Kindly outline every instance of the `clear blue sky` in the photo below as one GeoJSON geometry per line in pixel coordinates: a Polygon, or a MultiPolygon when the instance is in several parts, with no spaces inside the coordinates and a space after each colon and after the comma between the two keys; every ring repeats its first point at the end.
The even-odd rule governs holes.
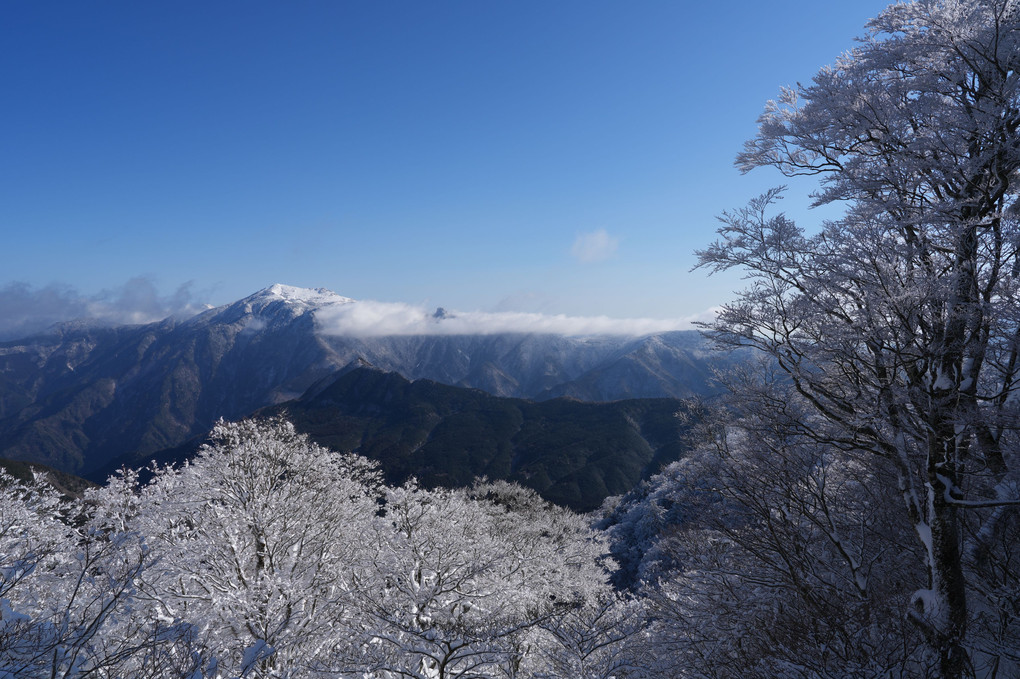
{"type": "MultiPolygon", "coordinates": [[[[720,304],[741,281],[690,273],[693,251],[714,239],[716,215],[785,180],[767,169],[742,177],[731,165],[767,99],[836,58],[887,3],[802,0],[707,2],[534,1],[392,2],[48,2],[0,4],[0,228],[3,232],[0,289],[32,293],[53,285],[85,297],[108,295],[141,275],[166,297],[188,282],[191,301],[224,304],[273,283],[329,288],[352,298],[427,304],[462,310],[513,310],[621,317],[676,318],[720,304]]],[[[787,207],[797,218],[818,219],[791,195],[787,207]]]]}

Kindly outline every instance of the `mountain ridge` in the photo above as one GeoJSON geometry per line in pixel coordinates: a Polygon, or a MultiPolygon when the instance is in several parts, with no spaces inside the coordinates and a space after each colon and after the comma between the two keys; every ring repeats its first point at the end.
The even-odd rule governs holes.
{"type": "MultiPolygon", "coordinates": [[[[598,508],[607,496],[621,494],[687,452],[682,434],[686,427],[675,415],[686,407],[680,399],[631,399],[600,403],[585,402],[565,397],[538,402],[492,395],[479,389],[456,387],[425,379],[411,381],[398,374],[363,365],[353,365],[310,388],[301,398],[257,410],[253,418],[284,417],[314,442],[336,451],[357,453],[377,461],[389,484],[399,485],[413,476],[424,486],[465,487],[477,479],[510,480],[532,488],[549,501],[583,512],[598,508]]],[[[156,464],[176,464],[194,455],[207,436],[199,436],[178,447],[155,453],[156,464]]],[[[112,461],[105,473],[113,473],[119,466],[142,467],[150,458],[126,456],[112,461]]]]}
{"type": "Polygon", "coordinates": [[[538,399],[566,396],[589,401],[609,401],[635,396],[676,398],[712,392],[712,361],[725,363],[727,356],[707,357],[698,334],[687,331],[659,333],[642,337],[608,336],[577,337],[549,334],[521,333],[406,335],[359,337],[323,333],[315,318],[321,309],[343,308],[356,302],[327,290],[275,285],[230,304],[208,310],[186,320],[169,319],[151,324],[105,328],[84,324],[68,324],[22,340],[0,342],[0,456],[43,464],[87,476],[128,451],[142,455],[173,447],[209,430],[218,418],[239,419],[261,408],[299,398],[315,383],[359,360],[413,380],[426,379],[455,386],[480,389],[498,396],[538,399]]]}

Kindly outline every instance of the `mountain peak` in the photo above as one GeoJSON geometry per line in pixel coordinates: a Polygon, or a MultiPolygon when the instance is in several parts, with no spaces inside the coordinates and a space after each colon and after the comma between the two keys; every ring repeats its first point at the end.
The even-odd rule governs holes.
{"type": "Polygon", "coordinates": [[[244,321],[247,330],[262,329],[264,322],[274,319],[284,323],[306,314],[313,314],[322,309],[352,303],[353,299],[345,297],[325,288],[304,288],[279,284],[274,284],[235,302],[219,307],[212,308],[190,319],[187,323],[192,326],[204,326],[217,323],[231,324],[244,321]]]}
{"type": "Polygon", "coordinates": [[[286,285],[277,283],[254,294],[252,298],[269,301],[282,300],[289,303],[296,303],[308,306],[318,307],[335,304],[343,304],[352,302],[355,300],[340,295],[326,288],[304,288],[286,285]]]}

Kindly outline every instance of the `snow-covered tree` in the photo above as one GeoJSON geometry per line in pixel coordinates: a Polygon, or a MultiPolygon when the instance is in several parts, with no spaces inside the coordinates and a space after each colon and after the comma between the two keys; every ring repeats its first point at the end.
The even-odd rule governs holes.
{"type": "Polygon", "coordinates": [[[976,565],[990,558],[1015,569],[1015,558],[1003,554],[1002,536],[1016,533],[1018,494],[1017,384],[1020,379],[1020,229],[1017,200],[1020,147],[1020,4],[1014,0],[921,0],[893,5],[872,22],[860,44],[804,86],[786,91],[764,111],[757,134],[737,160],[743,170],[772,165],[787,175],[819,175],[822,184],[816,202],[844,204],[846,213],[810,236],[772,209],[780,192],[771,192],[725,217],[720,240],[699,254],[701,265],[714,269],[743,268],[752,282],[736,302],[725,306],[711,330],[719,342],[759,348],[784,372],[802,406],[811,410],[802,430],[826,455],[868,453],[882,460],[866,469],[889,470],[895,480],[880,484],[883,503],[896,502],[913,529],[926,581],[911,594],[908,614],[938,658],[938,673],[944,677],[1015,672],[1020,635],[1010,602],[995,599],[1005,579],[1016,583],[1016,572],[992,577],[976,565]],[[984,623],[999,615],[993,634],[984,623]]]}
{"type": "MultiPolygon", "coordinates": [[[[623,496],[607,498],[595,527],[606,533],[612,555],[618,566],[613,575],[613,583],[619,588],[639,592],[646,585],[653,584],[661,577],[666,577],[678,567],[675,551],[667,546],[670,535],[691,525],[703,527],[705,517],[718,515],[726,509],[716,487],[720,459],[689,456],[670,464],[623,496]]],[[[693,414],[696,404],[688,403],[686,412],[693,414]]]]}
{"type": "Polygon", "coordinates": [[[138,578],[153,563],[141,535],[113,529],[95,518],[83,502],[61,497],[41,479],[24,486],[0,471],[0,677],[150,677],[187,676],[201,664],[202,655],[189,626],[139,615],[134,606],[138,578]]]}
{"type": "Polygon", "coordinates": [[[504,483],[479,485],[470,490],[422,489],[413,483],[387,491],[384,523],[373,540],[375,577],[367,581],[362,591],[371,630],[369,644],[376,656],[375,669],[379,677],[413,677],[417,679],[451,679],[457,677],[529,676],[528,664],[538,655],[536,628],[560,610],[581,605],[607,590],[607,574],[599,560],[605,548],[581,517],[546,503],[532,491],[504,483]]]}
{"type": "Polygon", "coordinates": [[[365,539],[375,519],[380,475],[372,462],[358,456],[337,454],[309,442],[287,422],[278,420],[219,423],[196,458],[179,470],[162,469],[142,491],[136,503],[123,501],[128,524],[146,535],[159,564],[145,573],[144,591],[154,617],[188,621],[197,627],[224,676],[284,677],[311,676],[357,636],[359,613],[353,609],[352,589],[358,573],[365,539]]]}
{"type": "Polygon", "coordinates": [[[911,537],[913,527],[886,497],[896,494],[895,474],[879,457],[859,451],[839,449],[814,440],[822,427],[784,381],[762,368],[768,379],[749,369],[731,388],[739,396],[740,412],[705,413],[704,442],[683,461],[686,473],[678,478],[677,497],[687,496],[681,484],[710,489],[719,499],[712,511],[677,526],[675,533],[661,537],[656,549],[670,553],[677,570],[653,587],[646,587],[657,622],[657,636],[669,652],[663,660],[689,668],[680,676],[731,677],[826,676],[923,676],[934,661],[914,627],[903,619],[910,591],[924,584],[921,549],[911,537]]]}
{"type": "Polygon", "coordinates": [[[616,599],[609,586],[605,543],[588,525],[587,518],[546,503],[534,492],[506,482],[480,483],[469,489],[385,488],[375,464],[358,456],[337,454],[314,445],[282,419],[220,423],[195,459],[178,468],[155,469],[144,486],[137,472],[125,470],[79,500],[62,499],[45,484],[24,485],[0,474],[0,677],[169,677],[217,679],[248,677],[469,678],[494,677],[623,676],[637,666],[637,654],[623,651],[628,641],[643,628],[639,604],[616,599]]]}
{"type": "Polygon", "coordinates": [[[570,677],[576,679],[634,679],[657,676],[651,669],[654,649],[649,646],[645,633],[647,625],[646,613],[642,600],[623,596],[615,592],[606,592],[578,606],[566,607],[540,624],[547,636],[537,652],[545,666],[534,671],[534,679],[557,679],[570,677]]]}

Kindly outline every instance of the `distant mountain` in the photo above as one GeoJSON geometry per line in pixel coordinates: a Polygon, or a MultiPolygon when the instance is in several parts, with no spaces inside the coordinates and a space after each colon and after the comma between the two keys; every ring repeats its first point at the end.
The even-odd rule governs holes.
{"type": "MultiPolygon", "coordinates": [[[[424,378],[451,385],[478,388],[495,395],[539,399],[567,396],[582,400],[605,401],[635,397],[682,397],[711,391],[710,367],[728,357],[707,353],[697,333],[672,332],[640,337],[568,337],[550,334],[507,333],[479,335],[431,334],[364,337],[325,334],[315,317],[351,307],[354,301],[323,289],[312,290],[275,285],[232,304],[210,310],[184,321],[168,320],[147,325],[106,328],[80,323],[65,324],[27,339],[0,343],[0,457],[48,464],[59,469],[88,476],[106,468],[110,461],[128,453],[142,456],[173,447],[207,431],[218,418],[237,419],[261,408],[296,398],[319,381],[347,365],[367,364],[414,379],[424,378]]],[[[431,319],[436,323],[450,322],[445,312],[431,319]]]]}
{"type": "Polygon", "coordinates": [[[72,324],[59,327],[57,331],[16,342],[0,343],[0,456],[44,463],[66,471],[87,473],[126,451],[150,452],[169,447],[207,430],[218,417],[238,418],[257,408],[299,395],[313,382],[336,368],[315,334],[309,306],[264,291],[229,306],[214,309],[181,323],[171,320],[140,326],[101,328],[72,324]]]}
{"type": "MultiPolygon", "coordinates": [[[[356,452],[378,461],[389,483],[398,484],[413,476],[425,485],[466,486],[479,476],[515,481],[535,489],[552,502],[583,511],[596,509],[607,496],[625,493],[666,464],[680,458],[685,450],[676,413],[684,407],[681,401],[668,398],[623,400],[597,404],[562,398],[540,402],[493,396],[480,390],[448,386],[429,380],[409,381],[398,374],[358,366],[325,379],[299,399],[262,409],[257,416],[283,415],[314,441],[333,450],[356,452]]],[[[177,462],[196,453],[200,440],[194,440],[188,445],[156,454],[161,463],[177,462]]],[[[137,465],[144,460],[129,457],[116,460],[111,471],[121,464],[137,465]]]]}

